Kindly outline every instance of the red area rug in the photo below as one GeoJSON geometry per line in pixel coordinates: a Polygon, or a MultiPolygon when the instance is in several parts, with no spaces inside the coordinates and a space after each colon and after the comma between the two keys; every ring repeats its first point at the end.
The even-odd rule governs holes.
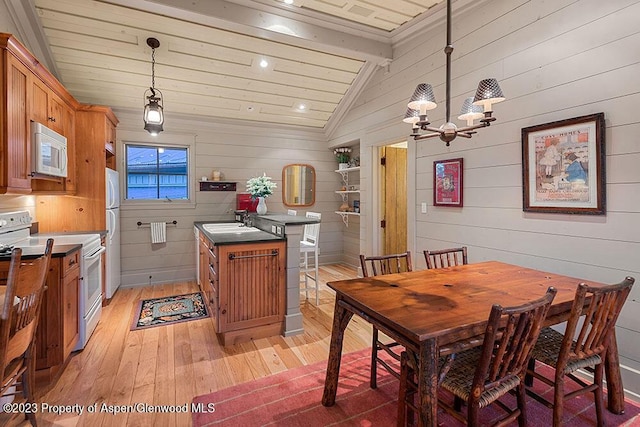
{"type": "MultiPolygon", "coordinates": [[[[342,356],[337,398],[334,407],[324,407],[321,403],[325,377],[326,361],[299,368],[238,385],[194,398],[194,404],[200,403],[206,412],[192,414],[194,427],[207,426],[284,426],[288,427],[301,426],[307,427],[324,426],[396,426],[398,381],[383,369],[379,369],[378,389],[369,388],[370,354],[368,349],[342,356]]],[[[564,426],[584,427],[595,424],[595,411],[592,399],[586,396],[570,400],[565,407],[564,426]]],[[[627,400],[624,415],[614,415],[605,410],[605,423],[609,426],[640,426],[640,405],[627,400]]],[[[529,425],[535,427],[546,427],[551,425],[552,411],[530,398],[527,407],[529,414],[529,425]]],[[[491,407],[481,412],[483,424],[491,424],[493,419],[502,414],[501,410],[491,407]]],[[[462,424],[441,411],[438,418],[441,426],[458,426],[462,424]]],[[[506,395],[504,403],[512,404],[515,400],[506,395]]],[[[536,381],[536,387],[544,391],[547,387],[536,381]]]]}

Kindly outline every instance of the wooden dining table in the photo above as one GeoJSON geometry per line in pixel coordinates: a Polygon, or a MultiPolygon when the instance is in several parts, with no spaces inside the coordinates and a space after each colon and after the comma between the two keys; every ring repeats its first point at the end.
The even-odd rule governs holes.
{"type": "MultiPolygon", "coordinates": [[[[446,268],[328,282],[328,286],[336,292],[335,306],[328,363],[322,402],[324,406],[334,406],[338,385],[344,330],[355,313],[415,354],[418,361],[417,395],[419,411],[418,426],[437,426],[438,355],[452,353],[468,347],[482,344],[482,337],[492,305],[515,306],[542,297],[551,285],[558,290],[545,322],[548,326],[567,321],[578,284],[582,282],[594,286],[607,286],[603,284],[496,261],[489,261],[446,268]]],[[[624,396],[620,374],[617,347],[614,336],[606,361],[609,410],[616,413],[624,412],[624,396]]]]}

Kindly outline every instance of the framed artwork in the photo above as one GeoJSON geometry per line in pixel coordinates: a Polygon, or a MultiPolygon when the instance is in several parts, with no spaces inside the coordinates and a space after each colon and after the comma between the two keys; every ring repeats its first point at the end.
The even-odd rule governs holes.
{"type": "Polygon", "coordinates": [[[522,146],[523,210],[530,212],[605,215],[605,125],[604,112],[528,127],[522,129],[522,146]]]}
{"type": "Polygon", "coordinates": [[[433,202],[434,206],[444,206],[463,207],[463,158],[434,161],[434,198],[433,202]]]}

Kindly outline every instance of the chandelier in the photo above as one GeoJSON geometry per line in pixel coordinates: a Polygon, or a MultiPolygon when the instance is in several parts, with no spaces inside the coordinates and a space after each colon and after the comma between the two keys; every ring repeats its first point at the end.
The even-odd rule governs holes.
{"type": "Polygon", "coordinates": [[[451,39],[451,0],[447,0],[446,9],[446,46],[444,50],[446,57],[446,97],[445,104],[446,122],[438,128],[430,126],[426,111],[437,108],[431,84],[420,83],[416,88],[408,104],[408,108],[403,121],[412,125],[412,136],[416,141],[437,136],[449,146],[451,141],[458,136],[470,138],[475,134],[477,129],[489,126],[491,122],[497,120],[492,115],[492,104],[506,100],[497,81],[493,78],[481,80],[478,86],[475,96],[467,98],[464,102],[458,119],[466,121],[466,126],[460,128],[450,121],[451,61],[451,54],[453,50],[451,39]],[[476,119],[480,119],[478,123],[473,124],[476,119]]]}
{"type": "Polygon", "coordinates": [[[159,89],[155,89],[155,49],[160,46],[160,42],[154,38],[147,38],[147,45],[152,48],[152,80],[151,87],[145,91],[144,98],[146,102],[143,118],[145,124],[144,129],[154,136],[163,130],[164,117],[163,112],[163,103],[162,94],[159,89]]]}

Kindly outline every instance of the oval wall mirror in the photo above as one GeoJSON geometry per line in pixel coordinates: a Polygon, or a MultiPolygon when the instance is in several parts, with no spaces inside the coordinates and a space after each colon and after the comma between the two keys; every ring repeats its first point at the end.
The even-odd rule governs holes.
{"type": "Polygon", "coordinates": [[[315,204],[315,170],[313,166],[306,164],[291,164],[284,167],[282,173],[282,178],[283,186],[282,193],[284,205],[288,207],[309,206],[315,204]]]}

